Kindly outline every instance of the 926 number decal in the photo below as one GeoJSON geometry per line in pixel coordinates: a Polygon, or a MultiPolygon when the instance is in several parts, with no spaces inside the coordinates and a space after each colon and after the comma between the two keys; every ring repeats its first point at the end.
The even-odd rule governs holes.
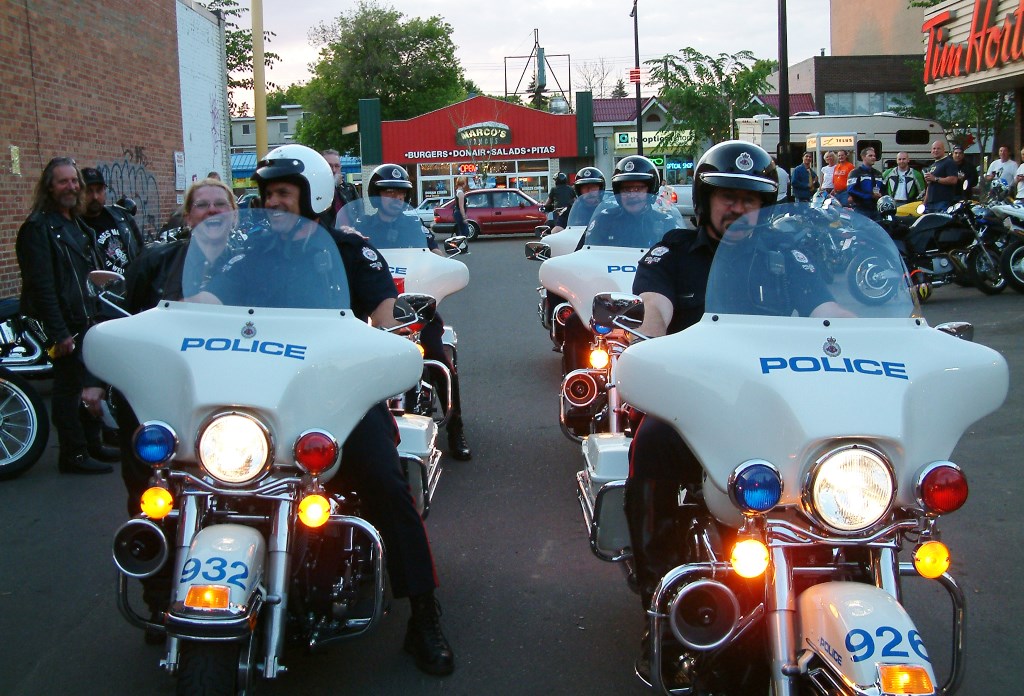
{"type": "Polygon", "coordinates": [[[200,577],[210,582],[225,582],[229,585],[233,585],[243,590],[247,589],[243,581],[249,577],[249,568],[243,561],[235,561],[229,565],[226,559],[219,557],[212,557],[204,560],[189,558],[183,566],[180,584],[191,582],[200,577]],[[234,572],[229,575],[229,569],[234,572]]]}
{"type": "MultiPolygon", "coordinates": [[[[880,626],[875,631],[875,636],[881,644],[880,658],[904,658],[909,657],[909,653],[902,647],[905,639],[910,648],[922,659],[930,662],[924,643],[918,631],[912,629],[905,638],[898,629],[887,626],[880,626]]],[[[860,662],[870,658],[876,653],[876,643],[873,637],[864,629],[853,629],[847,635],[845,640],[846,648],[850,651],[853,662],[860,662]]]]}

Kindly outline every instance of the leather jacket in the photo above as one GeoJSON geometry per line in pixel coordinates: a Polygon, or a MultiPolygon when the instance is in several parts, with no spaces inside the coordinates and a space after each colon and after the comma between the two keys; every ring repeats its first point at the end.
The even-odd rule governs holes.
{"type": "Polygon", "coordinates": [[[95,312],[95,301],[87,294],[86,285],[88,273],[98,267],[94,249],[94,235],[91,229],[77,218],[69,220],[56,212],[39,212],[31,214],[18,231],[16,243],[16,254],[22,276],[21,308],[24,313],[41,321],[50,343],[57,343],[77,334],[80,341],[95,312]]]}

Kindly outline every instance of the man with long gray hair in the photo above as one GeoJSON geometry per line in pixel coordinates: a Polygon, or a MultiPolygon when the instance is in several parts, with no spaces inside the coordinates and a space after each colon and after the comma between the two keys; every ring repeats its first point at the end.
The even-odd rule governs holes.
{"type": "Polygon", "coordinates": [[[78,412],[80,402],[97,415],[103,391],[88,374],[81,356],[82,339],[94,315],[95,304],[86,289],[87,274],[98,267],[92,231],[82,221],[84,182],[74,160],[66,157],[56,157],[47,163],[36,186],[31,214],[19,229],[16,241],[16,253],[23,284],[21,299],[22,311],[40,321],[49,340],[49,352],[53,359],[52,420],[57,431],[59,444],[58,466],[61,473],[95,474],[112,472],[112,466],[94,460],[88,454],[86,437],[78,412]]]}

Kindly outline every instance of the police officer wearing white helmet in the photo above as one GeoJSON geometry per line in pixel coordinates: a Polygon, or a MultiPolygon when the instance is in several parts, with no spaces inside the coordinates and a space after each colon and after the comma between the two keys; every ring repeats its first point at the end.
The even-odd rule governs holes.
{"type": "MultiPolygon", "coordinates": [[[[346,485],[354,487],[366,505],[367,519],[379,530],[387,549],[387,562],[393,596],[410,598],[412,609],[404,644],[405,649],[414,655],[418,669],[433,675],[448,675],[454,670],[454,654],[440,627],[440,606],[434,596],[437,580],[429,541],[421,518],[416,509],[402,470],[396,446],[397,431],[394,419],[384,404],[377,404],[363,418],[343,444],[341,468],[342,475],[327,483],[328,490],[344,476],[346,485]]],[[[306,146],[291,144],[274,149],[259,162],[253,178],[258,185],[263,207],[268,211],[281,211],[316,221],[334,199],[334,177],[325,157],[306,146]]],[[[331,230],[345,268],[353,310],[357,317],[382,327],[397,326],[393,313],[397,290],[387,266],[375,248],[360,235],[331,230]]],[[[262,249],[253,249],[223,274],[254,272],[258,279],[262,249]]],[[[211,284],[210,292],[216,296],[217,287],[211,284]]]]}

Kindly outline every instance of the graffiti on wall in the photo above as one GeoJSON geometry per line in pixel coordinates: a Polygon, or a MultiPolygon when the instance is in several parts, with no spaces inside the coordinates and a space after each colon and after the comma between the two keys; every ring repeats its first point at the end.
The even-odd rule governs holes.
{"type": "Polygon", "coordinates": [[[124,160],[97,164],[97,168],[102,172],[108,187],[107,201],[109,205],[124,197],[131,198],[137,206],[136,220],[145,238],[152,239],[157,235],[160,227],[160,193],[156,178],[147,168],[148,160],[143,146],[122,147],[124,160]]]}

